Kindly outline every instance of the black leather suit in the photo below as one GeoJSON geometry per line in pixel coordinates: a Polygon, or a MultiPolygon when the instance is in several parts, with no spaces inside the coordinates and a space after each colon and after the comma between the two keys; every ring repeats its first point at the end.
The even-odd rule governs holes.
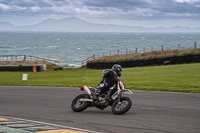
{"type": "Polygon", "coordinates": [[[98,84],[96,88],[99,89],[97,90],[101,92],[100,93],[104,92],[108,90],[113,86],[117,84],[118,76],[117,78],[117,73],[115,71],[111,70],[104,70],[103,73],[104,75],[101,82],[98,84]]]}

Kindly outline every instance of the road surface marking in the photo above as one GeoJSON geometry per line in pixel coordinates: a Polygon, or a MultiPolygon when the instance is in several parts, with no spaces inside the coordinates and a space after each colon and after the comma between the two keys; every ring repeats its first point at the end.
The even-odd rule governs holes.
{"type": "MultiPolygon", "coordinates": [[[[100,133],[98,132],[93,131],[77,128],[73,127],[65,126],[54,124],[42,122],[29,120],[18,118],[4,116],[0,116],[0,120],[3,120],[1,121],[0,121],[0,126],[2,125],[1,123],[3,123],[4,121],[4,126],[8,125],[9,126],[8,124],[5,124],[5,122],[19,121],[24,121],[30,124],[31,123],[35,123],[40,124],[40,128],[39,125],[37,130],[37,126],[34,127],[20,128],[25,130],[24,131],[28,129],[31,129],[27,131],[33,131],[37,133],[100,133]],[[45,132],[40,130],[44,130],[44,129],[47,131],[45,132]],[[48,129],[47,127],[48,125],[48,129]],[[45,128],[43,129],[41,128],[45,128]],[[32,129],[34,130],[31,130],[32,129]]],[[[31,133],[33,132],[28,132],[31,133]]],[[[1,133],[1,129],[0,132],[1,133]]]]}
{"type": "Polygon", "coordinates": [[[12,128],[7,127],[3,126],[0,126],[0,133],[33,133],[33,132],[28,131],[20,129],[12,128]]]}
{"type": "Polygon", "coordinates": [[[42,131],[34,132],[37,133],[86,133],[88,132],[77,131],[69,129],[57,129],[59,130],[54,130],[42,131]]]}
{"type": "Polygon", "coordinates": [[[14,121],[12,119],[2,118],[0,118],[0,122],[3,121],[14,121]]]}

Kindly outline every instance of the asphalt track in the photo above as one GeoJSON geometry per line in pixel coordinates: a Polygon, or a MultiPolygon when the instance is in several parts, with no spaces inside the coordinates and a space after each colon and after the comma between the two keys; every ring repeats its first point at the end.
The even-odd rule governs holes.
{"type": "Polygon", "coordinates": [[[25,87],[17,86],[0,86],[0,116],[5,116],[14,117],[36,121],[38,121],[72,127],[84,129],[104,133],[200,133],[200,94],[177,93],[171,92],[145,91],[139,91],[133,90],[134,95],[127,95],[132,99],[133,103],[132,107],[129,112],[123,115],[114,115],[109,107],[103,110],[101,110],[94,108],[89,108],[82,112],[78,113],[72,111],[70,106],[72,101],[75,96],[82,93],[79,88],[65,87],[37,87],[29,86],[25,87]]]}

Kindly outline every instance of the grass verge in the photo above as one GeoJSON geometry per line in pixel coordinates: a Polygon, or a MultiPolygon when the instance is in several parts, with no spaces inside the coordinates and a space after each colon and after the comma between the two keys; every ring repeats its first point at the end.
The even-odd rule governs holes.
{"type": "MultiPolygon", "coordinates": [[[[177,92],[200,93],[200,63],[195,63],[193,64],[170,65],[164,66],[153,66],[145,67],[125,68],[122,76],[120,79],[124,81],[127,89],[145,90],[168,91],[177,92]]],[[[13,86],[73,86],[78,87],[84,85],[92,86],[96,86],[100,82],[103,75],[101,70],[97,70],[87,69],[81,68],[83,69],[66,69],[57,71],[49,70],[45,72],[35,72],[37,73],[32,72],[0,72],[0,85],[13,86]],[[22,81],[22,73],[28,73],[28,80],[22,81]]]]}

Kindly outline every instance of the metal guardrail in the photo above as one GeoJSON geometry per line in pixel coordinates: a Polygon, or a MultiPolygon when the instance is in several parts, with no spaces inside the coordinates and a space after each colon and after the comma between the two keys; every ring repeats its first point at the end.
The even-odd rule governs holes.
{"type": "Polygon", "coordinates": [[[58,65],[59,63],[59,61],[55,60],[48,59],[34,56],[22,55],[0,55],[0,61],[27,61],[38,60],[42,60],[58,65]]]}
{"type": "Polygon", "coordinates": [[[82,61],[73,61],[76,62],[81,62],[81,66],[82,66],[86,64],[87,64],[87,62],[93,59],[95,59],[95,55],[93,55],[91,56],[86,59],[82,61]]]}
{"type": "Polygon", "coordinates": [[[82,61],[82,66],[86,64],[89,60],[95,59],[95,55],[91,55],[93,56],[89,57],[86,59],[82,61]]]}

